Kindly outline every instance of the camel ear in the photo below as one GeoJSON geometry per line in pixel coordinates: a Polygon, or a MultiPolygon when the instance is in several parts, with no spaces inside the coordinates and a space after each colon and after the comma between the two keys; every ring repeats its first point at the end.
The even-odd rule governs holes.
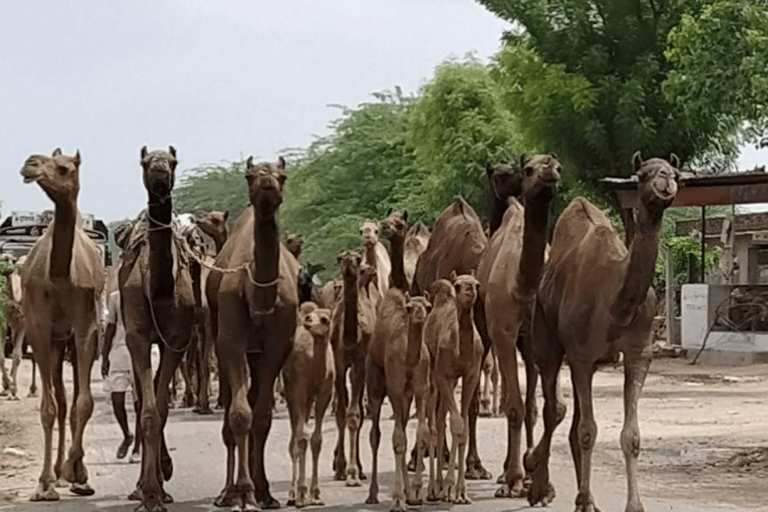
{"type": "Polygon", "coordinates": [[[52,156],[52,157],[56,157],[61,155],[62,153],[62,151],[60,147],[58,147],[53,151],[52,156]]]}
{"type": "Polygon", "coordinates": [[[279,156],[278,161],[278,168],[285,170],[285,166],[286,164],[285,159],[281,156],[279,156]]]}
{"type": "Polygon", "coordinates": [[[175,158],[177,157],[175,148],[171,145],[169,145],[169,153],[175,158]]]}
{"type": "Polygon", "coordinates": [[[670,155],[669,162],[675,169],[679,169],[680,167],[680,162],[679,158],[675,153],[671,153],[670,155]]]}
{"type": "Polygon", "coordinates": [[[387,210],[386,217],[387,217],[392,214],[393,208],[391,207],[387,210]]]}
{"type": "Polygon", "coordinates": [[[81,163],[81,157],[78,149],[74,157],[74,161],[75,165],[79,167],[81,163]]]}
{"type": "Polygon", "coordinates": [[[229,212],[228,210],[224,210],[224,221],[226,222],[228,219],[229,212]]]}
{"type": "Polygon", "coordinates": [[[408,220],[408,214],[407,210],[404,210],[403,215],[403,219],[407,224],[408,220]]]}
{"type": "Polygon", "coordinates": [[[474,278],[475,276],[475,270],[473,269],[471,269],[469,273],[470,276],[474,278]]]}
{"type": "Polygon", "coordinates": [[[342,254],[338,254],[337,257],[337,264],[340,264],[342,260],[342,254]]]}
{"type": "Polygon", "coordinates": [[[453,270],[450,275],[450,281],[453,282],[457,279],[457,274],[455,270],[453,270]]]}
{"type": "Polygon", "coordinates": [[[485,168],[487,177],[489,177],[490,178],[493,173],[494,169],[492,165],[488,161],[485,168]]]}
{"type": "Polygon", "coordinates": [[[525,166],[527,159],[527,155],[523,153],[520,158],[520,168],[524,170],[525,166]]]}
{"type": "Polygon", "coordinates": [[[643,163],[640,151],[636,151],[638,152],[635,152],[632,158],[633,165],[635,173],[641,167],[643,163]]]}
{"type": "Polygon", "coordinates": [[[253,161],[253,155],[249,156],[246,162],[246,170],[250,169],[252,165],[253,161]]]}
{"type": "Polygon", "coordinates": [[[411,300],[411,297],[409,292],[407,291],[404,292],[405,301],[407,302],[411,300]]]}
{"type": "Polygon", "coordinates": [[[144,160],[148,154],[147,147],[145,144],[141,149],[140,154],[141,160],[144,160]]]}

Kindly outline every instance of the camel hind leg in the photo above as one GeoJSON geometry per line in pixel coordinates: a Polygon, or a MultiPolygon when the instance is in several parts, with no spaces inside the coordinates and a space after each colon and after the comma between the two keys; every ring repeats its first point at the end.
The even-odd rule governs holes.
{"type": "Polygon", "coordinates": [[[625,376],[624,389],[624,425],[622,429],[620,440],[626,463],[627,485],[627,499],[626,512],[643,512],[643,507],[641,503],[637,484],[638,462],[640,447],[640,434],[638,422],[638,402],[651,360],[649,356],[642,354],[636,357],[625,354],[624,369],[625,376]]]}
{"type": "Polygon", "coordinates": [[[312,474],[310,486],[310,505],[323,506],[324,502],[322,500],[319,487],[318,476],[319,457],[322,444],[322,428],[323,420],[332,396],[332,382],[328,382],[328,385],[317,395],[315,403],[315,409],[314,430],[311,437],[310,442],[312,454],[312,474]]]}
{"type": "Polygon", "coordinates": [[[380,422],[381,409],[384,398],[386,394],[386,378],[383,370],[371,362],[367,360],[366,373],[368,400],[368,404],[371,415],[371,429],[369,434],[371,451],[371,477],[369,485],[369,494],[365,504],[375,504],[379,503],[378,495],[379,491],[378,478],[378,453],[381,439],[380,422]]]}
{"type": "Polygon", "coordinates": [[[51,353],[53,361],[51,379],[52,379],[53,391],[56,402],[56,416],[58,427],[58,443],[56,460],[53,467],[54,474],[57,480],[55,484],[56,487],[67,487],[67,480],[62,475],[62,467],[64,463],[66,436],[66,423],[67,409],[66,392],[63,379],[63,369],[66,347],[64,343],[53,341],[51,348],[51,353]]]}
{"type": "Polygon", "coordinates": [[[23,329],[17,329],[14,333],[13,339],[12,362],[10,373],[10,387],[11,399],[19,401],[17,376],[19,367],[22,359],[22,354],[24,338],[24,333],[23,329]]]}
{"type": "Polygon", "coordinates": [[[575,512],[595,512],[594,498],[591,492],[591,458],[597,434],[597,425],[595,420],[592,399],[593,365],[571,361],[569,359],[575,399],[574,422],[569,437],[577,477],[578,489],[575,512]]]}
{"type": "Polygon", "coordinates": [[[334,450],[334,455],[332,469],[334,472],[334,480],[341,481],[345,480],[346,469],[347,463],[345,455],[345,422],[349,400],[348,390],[346,384],[346,368],[343,363],[343,355],[336,357],[336,375],[335,388],[336,392],[335,397],[336,406],[335,411],[335,417],[338,433],[336,446],[334,450]]]}

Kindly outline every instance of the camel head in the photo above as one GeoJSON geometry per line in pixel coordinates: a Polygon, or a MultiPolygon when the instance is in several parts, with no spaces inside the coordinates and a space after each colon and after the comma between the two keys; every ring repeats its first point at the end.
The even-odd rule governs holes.
{"type": "Polygon", "coordinates": [[[291,253],[298,259],[299,256],[302,250],[303,244],[304,242],[303,235],[299,234],[289,234],[286,239],[285,245],[291,253]]]}
{"type": "Polygon", "coordinates": [[[395,239],[404,240],[408,230],[408,215],[407,211],[400,212],[390,208],[386,218],[383,222],[383,226],[385,235],[389,240],[395,239]]]}
{"type": "Polygon", "coordinates": [[[302,322],[303,326],[312,334],[315,339],[327,339],[328,333],[330,332],[331,316],[331,312],[329,309],[321,308],[317,308],[303,315],[302,322]]]}
{"type": "Polygon", "coordinates": [[[344,277],[352,277],[357,278],[359,275],[362,256],[357,251],[345,250],[340,253],[337,257],[337,261],[339,265],[341,274],[344,277]]]}
{"type": "Polygon", "coordinates": [[[254,163],[251,155],[246,161],[246,177],[248,184],[250,201],[254,208],[257,216],[268,218],[274,216],[282,202],[282,193],[286,177],[284,173],[285,167],[285,161],[281,155],[276,163],[266,162],[254,163]]]}
{"type": "Polygon", "coordinates": [[[675,154],[671,154],[669,161],[659,158],[653,158],[643,161],[638,151],[633,157],[635,171],[639,179],[638,188],[642,204],[650,211],[656,213],[662,213],[673,201],[678,190],[679,169],[679,159],[675,154]]]}
{"type": "Polygon", "coordinates": [[[546,199],[551,199],[554,195],[557,186],[560,180],[561,165],[552,155],[537,154],[532,156],[521,155],[520,167],[522,170],[522,192],[526,201],[540,197],[546,199]]]}
{"type": "Polygon", "coordinates": [[[227,233],[228,210],[212,210],[210,211],[201,211],[196,214],[196,223],[205,234],[215,239],[216,237],[227,233]]]}
{"type": "Polygon", "coordinates": [[[75,202],[79,192],[79,168],[81,161],[79,151],[73,156],[63,155],[61,149],[57,147],[50,156],[40,155],[32,155],[26,161],[20,172],[23,178],[24,183],[36,182],[45,192],[54,203],[75,202]]]}
{"type": "Polygon", "coordinates": [[[416,324],[423,324],[425,321],[433,305],[429,301],[429,295],[426,291],[423,296],[417,296],[411,297],[407,291],[405,295],[406,301],[406,310],[407,310],[410,322],[416,324]]]}
{"type": "Polygon", "coordinates": [[[523,175],[522,168],[506,164],[499,164],[492,167],[489,163],[486,167],[487,180],[490,191],[495,199],[506,203],[510,197],[519,197],[523,190],[523,175]]]}
{"type": "Polygon", "coordinates": [[[456,293],[457,304],[464,309],[468,309],[473,307],[478,295],[479,282],[475,277],[474,271],[471,271],[470,274],[465,274],[457,275],[455,271],[452,271],[450,278],[456,293]]]}
{"type": "Polygon", "coordinates": [[[148,152],[147,147],[143,146],[140,153],[140,162],[143,169],[143,182],[151,200],[163,203],[169,198],[175,182],[175,169],[177,164],[176,151],[173,146],[169,146],[168,151],[162,150],[156,150],[148,152]]]}
{"type": "Polygon", "coordinates": [[[372,247],[377,244],[379,240],[378,235],[380,226],[378,221],[374,219],[367,219],[361,224],[360,231],[364,245],[367,247],[372,247]]]}

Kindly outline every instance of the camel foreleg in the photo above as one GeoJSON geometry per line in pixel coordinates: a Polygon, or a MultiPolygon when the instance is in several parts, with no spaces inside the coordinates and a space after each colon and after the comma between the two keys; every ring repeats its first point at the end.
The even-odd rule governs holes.
{"type": "Polygon", "coordinates": [[[638,402],[650,363],[650,357],[643,355],[636,358],[627,358],[625,353],[624,370],[625,374],[624,391],[624,424],[621,434],[621,446],[625,457],[627,478],[627,499],[626,512],[643,512],[643,507],[640,499],[637,482],[638,466],[638,458],[640,450],[640,434],[638,422],[638,402]]]}

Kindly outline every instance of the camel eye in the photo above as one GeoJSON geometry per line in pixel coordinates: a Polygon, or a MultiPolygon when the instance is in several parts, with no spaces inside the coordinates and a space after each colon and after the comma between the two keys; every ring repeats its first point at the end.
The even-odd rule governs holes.
{"type": "Polygon", "coordinates": [[[324,317],[319,321],[324,325],[327,325],[329,322],[328,318],[324,317]]]}
{"type": "Polygon", "coordinates": [[[63,176],[63,175],[67,174],[68,170],[69,169],[65,166],[58,166],[58,168],[57,169],[59,174],[63,176]]]}

